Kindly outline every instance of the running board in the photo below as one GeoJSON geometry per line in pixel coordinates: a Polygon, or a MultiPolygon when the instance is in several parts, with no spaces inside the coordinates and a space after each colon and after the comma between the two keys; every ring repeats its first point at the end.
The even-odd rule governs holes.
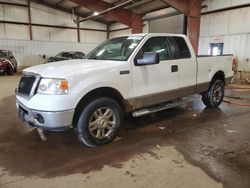
{"type": "Polygon", "coordinates": [[[132,116],[134,117],[138,117],[146,115],[160,111],[168,109],[182,105],[190,102],[193,101],[193,97],[191,96],[192,97],[187,97],[177,100],[179,101],[169,102],[165,103],[157,105],[158,106],[154,105],[154,106],[142,109],[141,110],[132,112],[132,116]]]}

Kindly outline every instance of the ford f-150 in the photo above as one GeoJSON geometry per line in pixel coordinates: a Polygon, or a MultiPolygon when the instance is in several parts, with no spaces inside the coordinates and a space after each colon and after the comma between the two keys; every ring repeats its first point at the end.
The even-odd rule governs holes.
{"type": "Polygon", "coordinates": [[[121,127],[123,115],[128,112],[135,116],[139,116],[165,109],[173,101],[195,94],[201,94],[203,103],[208,107],[214,108],[220,105],[224,96],[224,87],[231,79],[233,75],[232,66],[233,55],[213,56],[196,56],[191,44],[186,36],[174,34],[134,34],[127,36],[123,36],[110,39],[101,44],[93,50],[83,59],[63,61],[53,63],[34,66],[24,70],[17,91],[16,98],[16,102],[20,119],[32,126],[43,130],[56,131],[66,130],[73,127],[77,132],[79,140],[84,144],[88,146],[93,147],[107,143],[113,140],[117,135],[121,127]]]}

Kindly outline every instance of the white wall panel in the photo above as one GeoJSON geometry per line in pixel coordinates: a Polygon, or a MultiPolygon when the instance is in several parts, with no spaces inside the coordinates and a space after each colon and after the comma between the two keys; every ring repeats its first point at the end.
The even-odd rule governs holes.
{"type": "Polygon", "coordinates": [[[232,6],[231,5],[231,0],[211,0],[210,3],[209,7],[211,8],[208,10],[214,10],[223,8],[228,7],[232,6]]]}
{"type": "Polygon", "coordinates": [[[202,3],[202,5],[206,5],[207,7],[208,8],[204,8],[203,7],[202,12],[205,12],[215,10],[226,8],[230,7],[235,6],[241,5],[248,4],[250,3],[250,0],[204,0],[202,3]]]}
{"type": "MultiPolygon", "coordinates": [[[[250,41],[248,38],[250,31],[250,7],[243,8],[235,9],[217,13],[209,14],[201,16],[201,23],[199,47],[199,54],[208,54],[211,42],[212,43],[220,42],[224,43],[224,47],[223,54],[234,54],[238,61],[238,70],[246,70],[250,72],[249,61],[247,61],[250,51],[250,41]],[[220,38],[224,40],[217,41],[213,39],[220,38]]],[[[250,0],[214,0],[205,0],[202,4],[208,6],[203,12],[234,6],[250,3],[250,0]]]]}
{"type": "Polygon", "coordinates": [[[218,35],[227,34],[228,32],[228,25],[230,12],[228,11],[226,12],[222,12],[211,15],[214,17],[212,19],[210,16],[209,34],[212,35],[218,35]]]}
{"type": "Polygon", "coordinates": [[[0,38],[5,38],[5,24],[0,24],[0,38]]]}
{"type": "Polygon", "coordinates": [[[72,41],[77,42],[77,30],[67,29],[54,28],[50,28],[50,40],[53,41],[72,41]],[[74,36],[71,35],[73,34],[74,36]]]}
{"type": "Polygon", "coordinates": [[[230,21],[228,25],[229,30],[228,33],[230,34],[234,34],[250,32],[250,9],[249,7],[247,8],[243,8],[230,11],[227,12],[230,12],[230,21]]]}
{"type": "Polygon", "coordinates": [[[210,20],[210,15],[203,15],[201,18],[201,23],[200,32],[200,36],[204,37],[205,36],[209,36],[210,20]]]}
{"type": "Polygon", "coordinates": [[[85,53],[87,53],[98,45],[100,43],[85,43],[63,42],[57,42],[39,41],[19,40],[0,40],[0,49],[7,49],[12,50],[13,53],[17,60],[19,68],[31,66],[43,63],[42,54],[46,54],[47,57],[56,55],[58,53],[62,51],[82,51],[85,53]]]}
{"type": "Polygon", "coordinates": [[[114,31],[110,32],[110,38],[117,37],[117,36],[130,35],[132,31],[131,29],[126,29],[124,30],[114,31]]]}
{"type": "Polygon", "coordinates": [[[31,19],[32,23],[41,24],[49,24],[50,20],[49,13],[49,7],[46,7],[35,3],[31,3],[31,15],[32,15],[31,19]]]}
{"type": "Polygon", "coordinates": [[[43,24],[52,25],[65,26],[72,27],[76,27],[72,19],[72,15],[64,12],[60,11],[44,6],[34,3],[32,3],[31,6],[32,6],[31,11],[32,23],[43,24]]]}
{"type": "Polygon", "coordinates": [[[65,13],[64,12],[53,9],[50,8],[49,11],[50,22],[48,23],[51,25],[56,25],[63,26],[76,27],[76,25],[73,21],[71,14],[65,13]]]}
{"type": "Polygon", "coordinates": [[[86,20],[88,21],[82,22],[80,23],[80,27],[83,28],[98,29],[102,30],[106,30],[107,28],[106,24],[99,23],[91,20],[86,20]]]}
{"type": "Polygon", "coordinates": [[[48,41],[50,40],[50,28],[48,27],[42,27],[34,26],[32,27],[33,35],[33,40],[37,40],[48,41]]]}
{"type": "MultiPolygon", "coordinates": [[[[4,24],[0,24],[0,48],[8,49],[12,50],[18,62],[19,67],[25,67],[35,65],[43,62],[42,55],[45,54],[49,56],[55,55],[62,51],[82,51],[87,53],[103,41],[106,40],[107,32],[83,30],[80,31],[81,37],[81,43],[77,42],[77,29],[65,29],[52,27],[32,26],[33,41],[30,41],[29,25],[4,24]]],[[[76,27],[72,20],[72,15],[70,14],[59,11],[31,2],[31,13],[32,23],[37,24],[76,27]]],[[[28,23],[28,12],[26,7],[4,5],[0,5],[0,20],[15,21],[28,23]]],[[[106,25],[104,24],[89,20],[80,24],[83,28],[106,30],[106,25]]],[[[13,2],[27,4],[27,0],[10,0],[13,2]]],[[[8,0],[0,0],[6,2],[11,2],[8,0]]]]}
{"type": "MultiPolygon", "coordinates": [[[[250,71],[249,63],[246,58],[250,58],[250,40],[248,40],[248,35],[246,34],[239,34],[237,35],[231,35],[221,36],[223,37],[223,41],[218,41],[219,43],[221,42],[225,43],[224,44],[223,54],[234,54],[234,57],[237,58],[238,62],[238,70],[242,71],[243,70],[250,71]]],[[[210,53],[210,45],[211,43],[215,43],[217,42],[210,37],[201,37],[199,43],[199,54],[204,55],[209,55],[210,53]]]]}
{"type": "Polygon", "coordinates": [[[23,25],[9,24],[5,24],[5,38],[10,39],[22,39],[29,40],[29,26],[23,25]]]}
{"type": "Polygon", "coordinates": [[[4,20],[4,12],[3,5],[0,5],[0,20],[4,20]]]}
{"type": "Polygon", "coordinates": [[[80,33],[80,40],[88,43],[94,42],[95,43],[100,43],[106,40],[107,39],[107,35],[106,32],[95,31],[81,30],[80,33]]]}
{"type": "Polygon", "coordinates": [[[148,21],[144,21],[143,24],[143,33],[149,33],[149,22],[148,21]]]}
{"type": "Polygon", "coordinates": [[[113,23],[115,24],[111,24],[110,29],[110,30],[114,30],[126,28],[129,26],[123,24],[117,23],[113,23]]]}
{"type": "Polygon", "coordinates": [[[241,4],[246,4],[250,3],[250,0],[232,0],[232,6],[243,5],[241,4]]]}
{"type": "Polygon", "coordinates": [[[16,6],[8,5],[2,5],[3,18],[2,16],[1,18],[2,20],[9,21],[28,22],[28,9],[25,7],[16,6]]]}
{"type": "Polygon", "coordinates": [[[183,28],[184,16],[182,13],[181,15],[177,15],[168,17],[155,20],[151,21],[149,21],[149,32],[152,33],[175,33],[182,34],[183,32],[183,28]]]}

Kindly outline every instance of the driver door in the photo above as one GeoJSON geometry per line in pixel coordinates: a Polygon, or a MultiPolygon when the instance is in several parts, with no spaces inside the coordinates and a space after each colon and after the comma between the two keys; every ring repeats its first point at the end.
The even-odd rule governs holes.
{"type": "Polygon", "coordinates": [[[145,52],[158,52],[160,56],[160,60],[159,64],[150,65],[136,66],[135,64],[131,66],[132,70],[132,77],[134,97],[132,100],[132,102],[136,109],[155,104],[170,100],[175,98],[174,92],[179,86],[179,79],[178,68],[176,71],[176,62],[171,60],[172,56],[170,47],[168,39],[166,36],[162,36],[158,37],[152,37],[147,40],[144,44],[139,52],[135,58],[141,57],[145,52]]]}

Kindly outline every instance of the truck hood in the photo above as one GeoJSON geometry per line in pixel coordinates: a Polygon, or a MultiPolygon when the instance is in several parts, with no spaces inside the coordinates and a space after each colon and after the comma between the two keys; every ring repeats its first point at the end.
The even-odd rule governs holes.
{"type": "Polygon", "coordinates": [[[72,60],[62,61],[51,63],[33,66],[25,69],[23,70],[24,74],[26,72],[38,74],[42,76],[42,77],[55,78],[66,78],[70,76],[74,75],[80,72],[82,73],[80,74],[84,74],[84,72],[90,72],[99,69],[106,69],[109,67],[113,67],[119,65],[119,62],[117,61],[96,60],[90,60],[84,59],[80,60],[78,59],[76,60],[72,60]]]}
{"type": "Polygon", "coordinates": [[[60,61],[69,60],[72,58],[62,57],[55,56],[53,57],[48,58],[48,63],[60,61]]]}

